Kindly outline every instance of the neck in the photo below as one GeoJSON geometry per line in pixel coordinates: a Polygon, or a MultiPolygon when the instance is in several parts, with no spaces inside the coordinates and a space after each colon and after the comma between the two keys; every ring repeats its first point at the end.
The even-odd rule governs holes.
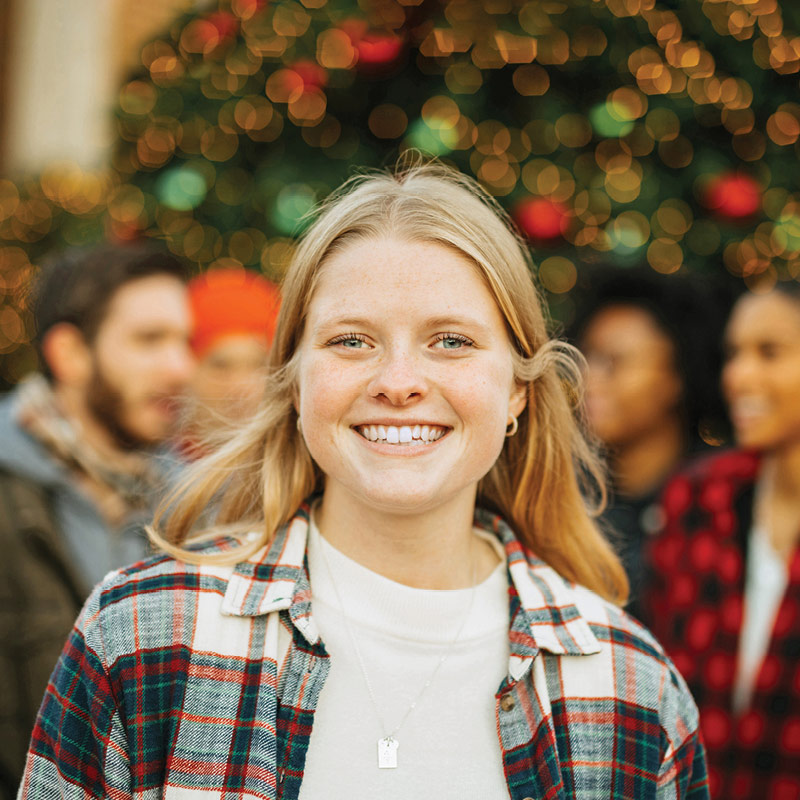
{"type": "Polygon", "coordinates": [[[635,440],[615,447],[610,456],[610,465],[616,488],[622,495],[635,496],[644,495],[657,488],[675,467],[685,452],[685,442],[681,423],[678,418],[672,419],[635,440]]]}
{"type": "Polygon", "coordinates": [[[766,526],[774,550],[787,559],[800,543],[800,444],[791,444],[768,453],[771,463],[764,467],[769,471],[761,508],[755,511],[761,514],[761,523],[766,526]]]}
{"type": "Polygon", "coordinates": [[[343,493],[326,489],[316,516],[318,526],[325,539],[341,552],[367,568],[396,582],[416,588],[435,589],[450,589],[463,588],[485,579],[498,563],[497,556],[492,548],[473,534],[474,495],[471,502],[465,502],[463,496],[429,511],[411,514],[398,514],[364,506],[343,493]]]}
{"type": "Polygon", "coordinates": [[[774,465],[774,493],[776,497],[791,501],[800,508],[800,443],[788,445],[770,454],[774,465]]]}

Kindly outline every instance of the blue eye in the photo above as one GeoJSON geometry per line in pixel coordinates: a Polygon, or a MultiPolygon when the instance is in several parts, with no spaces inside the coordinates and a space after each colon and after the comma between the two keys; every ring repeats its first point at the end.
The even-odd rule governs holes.
{"type": "Polygon", "coordinates": [[[328,342],[328,346],[340,345],[347,349],[360,349],[367,346],[366,340],[364,336],[360,334],[343,334],[345,335],[338,336],[328,342]]]}
{"type": "Polygon", "coordinates": [[[474,343],[467,337],[459,334],[443,333],[436,336],[436,346],[448,350],[456,350],[465,347],[471,347],[474,343]]]}

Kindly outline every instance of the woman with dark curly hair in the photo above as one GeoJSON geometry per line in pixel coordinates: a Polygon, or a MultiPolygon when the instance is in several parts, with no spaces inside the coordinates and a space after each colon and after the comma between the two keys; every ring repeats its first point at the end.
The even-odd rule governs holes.
{"type": "Polygon", "coordinates": [[[578,298],[580,307],[571,334],[587,359],[586,412],[588,426],[604,448],[610,472],[610,498],[600,520],[617,548],[627,572],[631,588],[628,611],[649,624],[641,598],[649,577],[645,554],[647,540],[659,530],[662,519],[658,498],[666,480],[690,455],[700,451],[726,431],[725,413],[717,381],[721,362],[721,340],[726,300],[698,276],[658,274],[648,267],[622,269],[607,267],[591,270],[578,298]]]}

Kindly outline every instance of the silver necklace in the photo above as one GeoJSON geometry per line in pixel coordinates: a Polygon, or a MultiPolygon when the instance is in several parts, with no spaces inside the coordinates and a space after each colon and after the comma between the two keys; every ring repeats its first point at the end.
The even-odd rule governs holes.
{"type": "Polygon", "coordinates": [[[378,769],[397,769],[399,742],[395,737],[431,685],[459,639],[472,610],[476,591],[477,571],[477,559],[473,556],[472,586],[468,608],[455,635],[437,661],[433,670],[396,726],[390,729],[385,723],[374,693],[356,637],[352,629],[325,550],[325,544],[320,533],[320,548],[329,579],[333,587],[348,636],[352,645],[376,717],[383,735],[377,741],[378,769]]]}

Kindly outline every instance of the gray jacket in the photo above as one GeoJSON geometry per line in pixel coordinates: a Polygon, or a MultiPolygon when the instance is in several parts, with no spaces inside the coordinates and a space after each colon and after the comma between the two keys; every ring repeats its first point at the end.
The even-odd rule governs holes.
{"type": "Polygon", "coordinates": [[[152,516],[149,511],[127,519],[122,528],[111,530],[88,496],[75,486],[66,468],[34,438],[20,428],[15,418],[16,393],[12,391],[0,400],[0,470],[17,475],[43,487],[51,498],[53,515],[64,538],[64,546],[85,585],[85,594],[111,570],[139,560],[148,554],[147,541],[142,527],[152,516]]]}
{"type": "Polygon", "coordinates": [[[152,518],[152,510],[131,515],[119,529],[111,529],[88,496],[74,484],[65,465],[18,425],[15,417],[16,391],[0,399],[0,800],[9,800],[16,795],[31,731],[48,679],[80,610],[93,585],[112,570],[139,560],[149,553],[143,525],[152,518]]]}

